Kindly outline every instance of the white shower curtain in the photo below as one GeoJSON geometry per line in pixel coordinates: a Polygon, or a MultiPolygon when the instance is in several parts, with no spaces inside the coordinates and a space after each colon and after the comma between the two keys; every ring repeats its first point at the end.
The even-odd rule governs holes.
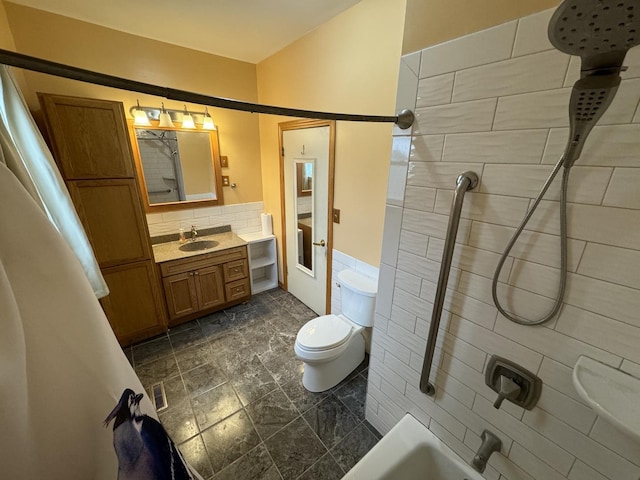
{"type": "Polygon", "coordinates": [[[98,299],[109,294],[108,288],[102,276],[92,250],[53,158],[29,111],[17,85],[7,66],[0,64],[0,148],[3,154],[5,164],[15,175],[29,193],[43,209],[52,223],[65,239],[79,260],[98,299]]]}
{"type": "Polygon", "coordinates": [[[117,341],[102,310],[78,258],[41,208],[51,197],[41,192],[42,184],[32,187],[33,169],[39,170],[46,179],[45,185],[56,183],[53,167],[37,147],[41,138],[33,132],[24,132],[33,125],[22,116],[16,123],[11,123],[21,104],[7,92],[7,71],[1,68],[4,105],[1,109],[2,121],[10,124],[1,126],[0,180],[0,478],[15,480],[117,480],[202,479],[198,474],[190,470],[157,419],[155,410],[117,341]],[[6,164],[15,164],[24,159],[30,166],[12,171],[6,164]],[[11,146],[10,137],[26,143],[19,148],[11,146]],[[34,157],[25,158],[31,150],[34,157]]]}

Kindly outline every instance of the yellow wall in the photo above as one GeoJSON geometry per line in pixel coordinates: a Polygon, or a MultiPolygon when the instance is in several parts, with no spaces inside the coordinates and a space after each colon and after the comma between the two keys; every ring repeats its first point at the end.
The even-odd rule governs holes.
{"type": "Polygon", "coordinates": [[[4,3],[0,0],[0,48],[7,50],[15,50],[15,46],[12,35],[10,30],[5,8],[4,3]]]}
{"type": "Polygon", "coordinates": [[[407,0],[403,46],[403,54],[410,53],[455,38],[553,7],[559,5],[559,0],[446,0],[407,0]]]}
{"type": "MultiPolygon", "coordinates": [[[[398,70],[401,48],[405,0],[364,0],[355,6],[269,58],[258,64],[258,89],[260,102],[289,107],[351,113],[394,115],[398,70]]],[[[392,125],[338,122],[336,132],[336,170],[334,207],[341,209],[341,223],[334,226],[334,248],[373,265],[379,265],[391,142],[392,125]]],[[[264,115],[260,119],[263,183],[265,209],[274,215],[274,233],[280,236],[281,230],[279,178],[278,123],[291,119],[264,115]]]]}
{"type": "MultiPolygon", "coordinates": [[[[252,64],[155,41],[4,1],[4,6],[16,49],[21,53],[125,78],[193,92],[254,102],[257,98],[256,66],[252,64]]],[[[259,128],[258,116],[249,113],[209,108],[219,130],[221,154],[229,156],[229,167],[223,173],[239,186],[235,189],[225,188],[224,195],[226,204],[262,201],[262,185],[260,169],[259,128]]],[[[138,98],[141,105],[158,106],[164,100],[166,107],[181,109],[183,104],[149,96],[25,71],[27,87],[24,93],[31,109],[37,112],[39,108],[35,92],[44,92],[123,101],[126,113],[138,98]]],[[[4,41],[5,30],[2,26],[3,16],[0,9],[0,41],[4,41]]],[[[186,105],[198,111],[204,111],[202,106],[186,105]]]]}

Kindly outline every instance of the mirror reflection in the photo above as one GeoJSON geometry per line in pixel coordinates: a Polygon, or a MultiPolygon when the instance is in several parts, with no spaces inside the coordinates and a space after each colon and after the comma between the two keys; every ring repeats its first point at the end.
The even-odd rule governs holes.
{"type": "Polygon", "coordinates": [[[314,159],[296,159],[294,163],[295,170],[294,181],[294,188],[296,192],[296,200],[295,205],[298,237],[297,248],[297,259],[298,267],[308,270],[313,275],[313,209],[313,181],[314,159]]]}
{"type": "Polygon", "coordinates": [[[141,128],[135,127],[135,134],[139,164],[143,190],[146,194],[149,207],[160,206],[172,206],[197,202],[219,205],[223,203],[217,144],[217,132],[188,131],[186,130],[146,127],[141,128]]]}

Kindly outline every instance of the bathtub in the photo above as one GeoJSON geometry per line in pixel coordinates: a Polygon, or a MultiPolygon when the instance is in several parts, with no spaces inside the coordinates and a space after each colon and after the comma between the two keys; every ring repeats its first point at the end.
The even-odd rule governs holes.
{"type": "Polygon", "coordinates": [[[410,414],[406,414],[374,447],[344,476],[343,480],[483,480],[482,476],[468,465],[455,453],[410,414]]]}

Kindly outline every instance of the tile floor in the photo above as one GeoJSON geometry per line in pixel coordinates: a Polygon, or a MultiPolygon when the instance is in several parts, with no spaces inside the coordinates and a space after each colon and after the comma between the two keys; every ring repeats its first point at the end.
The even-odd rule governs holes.
{"type": "Polygon", "coordinates": [[[155,339],[129,347],[125,351],[147,391],[152,384],[163,381],[169,407],[159,413],[159,418],[187,459],[205,479],[326,480],[340,479],[379,439],[380,435],[364,418],[366,389],[367,359],[346,379],[330,391],[314,394],[305,390],[301,383],[303,364],[295,358],[293,346],[298,329],[316,314],[287,292],[277,289],[253,296],[249,302],[184,324],[155,339]]]}

